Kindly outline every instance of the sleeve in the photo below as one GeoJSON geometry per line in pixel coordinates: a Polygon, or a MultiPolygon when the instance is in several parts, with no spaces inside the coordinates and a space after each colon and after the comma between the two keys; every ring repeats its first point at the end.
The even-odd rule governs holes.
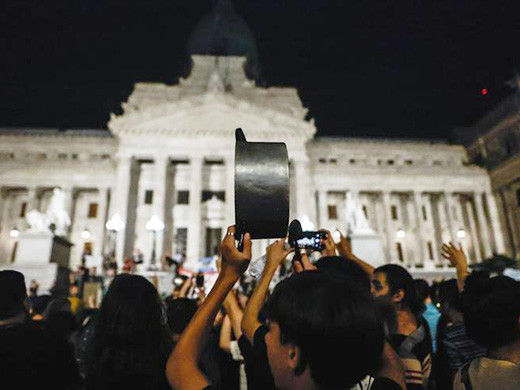
{"type": "Polygon", "coordinates": [[[448,357],[448,361],[453,374],[464,364],[463,356],[460,353],[459,348],[455,342],[451,340],[444,339],[442,342],[444,346],[446,353],[448,357]]]}
{"type": "Polygon", "coordinates": [[[399,384],[388,378],[384,377],[380,377],[375,379],[371,386],[370,390],[402,390],[402,389],[399,385],[399,384]]]}
{"type": "Polygon", "coordinates": [[[230,350],[232,358],[236,361],[240,361],[244,360],[244,357],[242,355],[237,341],[231,341],[230,344],[230,350]]]}

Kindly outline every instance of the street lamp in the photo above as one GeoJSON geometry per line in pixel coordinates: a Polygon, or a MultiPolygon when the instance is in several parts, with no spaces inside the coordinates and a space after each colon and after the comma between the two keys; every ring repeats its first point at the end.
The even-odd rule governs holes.
{"type": "Polygon", "coordinates": [[[156,238],[157,232],[164,230],[165,226],[163,222],[159,218],[157,215],[153,215],[146,223],[145,228],[153,233],[152,253],[151,257],[150,268],[152,270],[156,269],[155,260],[156,262],[156,238]]]}
{"type": "Polygon", "coordinates": [[[115,254],[116,248],[116,240],[118,232],[124,229],[125,228],[125,224],[121,217],[118,213],[114,213],[111,218],[107,221],[105,226],[107,230],[111,232],[112,237],[112,241],[111,256],[112,258],[115,254]]]}
{"type": "Polygon", "coordinates": [[[404,239],[406,237],[406,233],[403,229],[399,229],[396,233],[397,238],[400,239],[404,239]]]}
{"type": "Polygon", "coordinates": [[[81,238],[84,240],[89,240],[91,237],[92,236],[90,231],[88,229],[84,229],[81,233],[81,238]]]}
{"type": "Polygon", "coordinates": [[[456,234],[459,239],[464,239],[466,236],[466,231],[464,229],[460,228],[456,233],[456,234]]]}
{"type": "Polygon", "coordinates": [[[19,237],[19,233],[20,233],[18,229],[14,228],[10,231],[10,237],[14,239],[15,239],[19,237]]]}

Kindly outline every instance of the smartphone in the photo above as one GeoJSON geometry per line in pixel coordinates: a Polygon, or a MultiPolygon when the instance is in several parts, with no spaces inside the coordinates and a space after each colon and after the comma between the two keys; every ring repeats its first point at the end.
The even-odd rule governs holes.
{"type": "Polygon", "coordinates": [[[324,244],[322,240],[327,238],[327,234],[325,232],[317,231],[304,231],[301,238],[297,241],[298,247],[302,249],[310,249],[316,251],[320,251],[324,249],[324,244]]]}
{"type": "Polygon", "coordinates": [[[202,273],[198,273],[196,277],[196,285],[199,289],[200,288],[204,287],[204,274],[202,273]]]}

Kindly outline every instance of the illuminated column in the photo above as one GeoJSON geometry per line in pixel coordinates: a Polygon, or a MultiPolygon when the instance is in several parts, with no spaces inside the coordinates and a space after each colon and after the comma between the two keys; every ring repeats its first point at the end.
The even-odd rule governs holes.
{"type": "Polygon", "coordinates": [[[189,220],[187,238],[187,259],[188,261],[199,258],[201,253],[201,203],[202,181],[202,173],[203,159],[200,157],[192,157],[190,161],[191,170],[190,181],[189,204],[189,220]]]}
{"type": "MultiPolygon", "coordinates": [[[[158,219],[162,222],[166,224],[167,214],[167,194],[168,176],[169,156],[156,156],[154,160],[155,182],[153,197],[153,215],[157,215],[158,219]]],[[[155,252],[157,255],[157,260],[156,264],[160,264],[167,244],[166,237],[170,243],[168,232],[172,232],[169,225],[167,230],[165,225],[165,230],[159,230],[155,232],[155,252]]]]}
{"type": "Polygon", "coordinates": [[[490,242],[490,237],[484,210],[482,198],[483,193],[479,192],[474,194],[478,224],[480,229],[480,240],[483,244],[484,250],[484,257],[487,258],[491,257],[492,253],[490,242]]]}
{"type": "Polygon", "coordinates": [[[448,227],[450,234],[450,241],[455,242],[456,240],[456,232],[453,211],[454,206],[453,197],[454,196],[452,192],[444,192],[443,196],[446,213],[447,223],[448,221],[448,227]]]}
{"type": "Polygon", "coordinates": [[[116,186],[114,190],[114,195],[111,199],[111,208],[112,214],[118,213],[125,225],[125,227],[121,232],[117,233],[116,242],[116,259],[120,269],[123,264],[124,256],[132,256],[132,251],[130,243],[131,239],[133,243],[133,234],[135,226],[131,227],[129,222],[129,206],[130,190],[132,171],[133,160],[131,156],[119,156],[117,171],[116,186]]]}
{"type": "Polygon", "coordinates": [[[104,252],[103,250],[105,243],[105,226],[107,213],[108,199],[108,188],[104,187],[98,189],[98,212],[96,218],[96,228],[98,233],[96,237],[97,241],[94,246],[94,255],[102,256],[104,252]]]}
{"type": "Polygon", "coordinates": [[[392,222],[390,207],[391,209],[390,196],[390,192],[386,191],[382,191],[382,195],[384,214],[384,218],[387,246],[386,250],[387,254],[387,262],[389,263],[397,261],[397,255],[395,246],[394,233],[392,227],[392,222]]]}
{"type": "Polygon", "coordinates": [[[295,187],[296,195],[296,218],[301,219],[303,215],[310,217],[307,206],[311,200],[308,195],[309,189],[308,170],[306,169],[307,163],[305,160],[294,160],[294,165],[296,181],[296,189],[295,187]]]}
{"type": "MultiPolygon", "coordinates": [[[[466,210],[468,217],[471,234],[472,245],[475,257],[472,261],[478,263],[482,261],[482,258],[480,246],[480,242],[478,238],[478,232],[477,227],[475,221],[475,215],[472,207],[471,202],[467,201],[465,205],[466,206],[466,210]]],[[[471,259],[468,260],[471,262],[471,259]]]]}
{"type": "MultiPolygon", "coordinates": [[[[317,195],[318,193],[318,197],[319,219],[319,227],[322,228],[327,228],[328,217],[327,198],[327,191],[325,190],[318,190],[317,195]]],[[[344,231],[343,234],[347,234],[344,231]]]]}
{"type": "Polygon", "coordinates": [[[487,204],[489,212],[490,220],[496,247],[497,254],[505,254],[505,246],[503,236],[500,227],[498,211],[495,198],[491,191],[486,191],[486,196],[487,204]]]}
{"type": "Polygon", "coordinates": [[[414,208],[416,220],[416,236],[417,238],[416,247],[418,251],[417,254],[419,258],[419,264],[424,264],[426,261],[425,251],[424,248],[425,246],[423,234],[424,226],[423,228],[422,208],[422,204],[421,193],[417,191],[413,191],[414,204],[414,208]]]}

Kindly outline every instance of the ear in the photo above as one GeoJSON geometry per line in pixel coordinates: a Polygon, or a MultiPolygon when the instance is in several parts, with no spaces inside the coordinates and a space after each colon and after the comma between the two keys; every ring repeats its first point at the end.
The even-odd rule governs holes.
{"type": "Polygon", "coordinates": [[[392,302],[395,304],[401,303],[404,298],[404,291],[403,289],[399,289],[393,294],[392,298],[392,302]]]}
{"type": "Polygon", "coordinates": [[[287,360],[288,366],[291,370],[295,370],[299,366],[301,358],[301,352],[299,347],[293,344],[289,344],[287,352],[287,360]]]}

